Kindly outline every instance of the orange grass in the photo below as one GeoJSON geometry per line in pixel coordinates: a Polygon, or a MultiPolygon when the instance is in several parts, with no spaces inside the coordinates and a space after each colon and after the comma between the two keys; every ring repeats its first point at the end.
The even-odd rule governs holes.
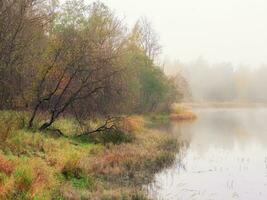
{"type": "Polygon", "coordinates": [[[125,117],[121,122],[121,127],[123,131],[130,132],[137,132],[142,130],[145,124],[145,121],[143,117],[139,116],[128,116],[130,117],[125,117]]]}
{"type": "Polygon", "coordinates": [[[13,171],[14,170],[14,166],[13,166],[12,162],[8,161],[4,156],[0,155],[0,172],[2,172],[6,174],[6,175],[10,175],[13,171]]]}

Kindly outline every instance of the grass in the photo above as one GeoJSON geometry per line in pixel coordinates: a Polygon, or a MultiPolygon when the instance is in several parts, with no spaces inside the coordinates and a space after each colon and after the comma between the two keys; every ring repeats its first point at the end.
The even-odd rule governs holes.
{"type": "Polygon", "coordinates": [[[197,117],[191,110],[190,108],[180,104],[174,104],[171,109],[170,119],[173,121],[195,120],[197,117]]]}
{"type": "Polygon", "coordinates": [[[142,190],[142,186],[152,181],[155,173],[168,166],[174,161],[177,148],[177,143],[175,139],[160,133],[150,130],[145,127],[145,120],[139,116],[126,117],[120,124],[120,130],[112,132],[105,132],[85,138],[75,139],[74,136],[81,130],[74,120],[70,118],[60,119],[53,127],[60,128],[70,137],[56,137],[52,134],[26,129],[27,113],[23,113],[8,111],[1,111],[0,116],[0,199],[13,200],[48,200],[52,199],[56,200],[73,199],[119,199],[140,200],[147,199],[145,192],[142,190]]]}
{"type": "Polygon", "coordinates": [[[170,122],[170,118],[168,113],[162,113],[160,114],[152,114],[148,115],[145,117],[147,122],[153,124],[151,125],[159,124],[159,125],[168,123],[170,122]]]}
{"type": "Polygon", "coordinates": [[[111,143],[114,144],[131,143],[135,138],[134,134],[120,130],[118,130],[114,129],[114,130],[105,131],[101,132],[97,132],[81,138],[83,140],[97,144],[101,144],[106,145],[111,143]]]}
{"type": "Polygon", "coordinates": [[[186,106],[182,104],[173,104],[170,109],[170,112],[168,113],[152,113],[148,114],[144,117],[145,121],[144,124],[145,124],[149,127],[154,127],[156,126],[170,123],[172,121],[192,121],[196,119],[197,119],[197,117],[195,113],[191,110],[191,108],[186,106]]]}

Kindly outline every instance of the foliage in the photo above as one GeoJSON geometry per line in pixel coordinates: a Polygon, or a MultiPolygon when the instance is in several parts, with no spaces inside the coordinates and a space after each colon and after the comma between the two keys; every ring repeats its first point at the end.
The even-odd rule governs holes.
{"type": "Polygon", "coordinates": [[[106,5],[98,1],[89,5],[82,0],[69,0],[62,4],[57,1],[29,0],[3,0],[0,15],[0,175],[0,199],[32,200],[43,199],[91,199],[94,194],[97,199],[113,199],[119,197],[126,199],[146,199],[141,189],[143,183],[152,179],[154,173],[175,159],[174,150],[165,148],[160,145],[167,139],[157,134],[148,132],[144,126],[144,119],[138,116],[128,117],[111,125],[110,120],[117,116],[152,112],[167,111],[170,104],[178,100],[179,93],[172,79],[166,76],[155,61],[160,49],[156,33],[145,19],[139,20],[131,31],[106,5]],[[79,138],[80,134],[89,130],[89,134],[79,138]],[[110,195],[113,191],[117,191],[118,195],[110,195]],[[55,137],[55,132],[64,137],[55,137]],[[125,188],[125,192],[118,192],[121,188],[125,188]]]}
{"type": "Polygon", "coordinates": [[[110,115],[133,113],[141,113],[155,111],[167,110],[171,103],[179,100],[179,93],[172,79],[166,76],[162,71],[160,67],[155,64],[155,60],[160,51],[160,46],[156,34],[148,20],[144,19],[139,20],[131,31],[107,6],[100,2],[96,2],[89,5],[80,0],[70,0],[61,5],[53,1],[49,2],[40,0],[32,1],[4,0],[5,12],[0,12],[0,36],[0,95],[0,109],[31,110],[31,115],[27,116],[28,127],[33,129],[37,125],[40,130],[49,129],[61,116],[66,115],[80,119],[96,118],[100,116],[104,117],[110,115]],[[44,119],[40,125],[35,122],[41,115],[44,119]]]}

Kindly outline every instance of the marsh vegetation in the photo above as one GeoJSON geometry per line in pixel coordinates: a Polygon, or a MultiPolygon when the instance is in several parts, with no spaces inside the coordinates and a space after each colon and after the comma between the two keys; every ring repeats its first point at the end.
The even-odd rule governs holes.
{"type": "Polygon", "coordinates": [[[15,200],[86,199],[147,199],[146,193],[142,191],[142,186],[153,180],[153,175],[173,162],[177,148],[176,139],[148,129],[146,125],[162,113],[168,117],[170,105],[180,100],[182,95],[175,82],[176,78],[165,75],[160,64],[155,61],[161,50],[157,34],[148,20],[141,17],[133,27],[128,27],[116,13],[99,1],[89,4],[81,0],[57,1],[35,0],[5,0],[0,2],[0,169],[0,199],[15,200]]]}

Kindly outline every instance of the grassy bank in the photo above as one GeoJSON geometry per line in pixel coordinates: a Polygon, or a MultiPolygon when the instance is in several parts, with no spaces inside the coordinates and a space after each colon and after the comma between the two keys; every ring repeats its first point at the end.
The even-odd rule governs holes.
{"type": "Polygon", "coordinates": [[[143,184],[147,184],[152,180],[155,173],[171,164],[175,158],[175,154],[178,148],[176,140],[165,135],[145,128],[145,123],[142,117],[131,117],[125,118],[121,124],[121,132],[105,132],[84,137],[77,139],[75,136],[81,131],[75,120],[66,118],[60,120],[55,124],[55,128],[60,128],[69,137],[59,137],[52,132],[42,132],[26,129],[25,124],[27,120],[27,113],[9,112],[0,112],[0,199],[37,200],[55,199],[56,200],[71,199],[75,200],[82,199],[146,199],[146,195],[141,189],[143,184]]]}
{"type": "Polygon", "coordinates": [[[176,122],[183,121],[193,121],[197,119],[197,115],[193,112],[190,106],[182,104],[173,104],[171,107],[169,112],[163,113],[153,113],[145,115],[144,118],[146,120],[147,124],[153,125],[157,125],[164,124],[168,123],[172,121],[176,122]]]}
{"type": "Polygon", "coordinates": [[[190,107],[180,104],[174,104],[171,109],[170,119],[173,121],[191,121],[196,119],[197,118],[196,114],[192,111],[190,107]]]}

